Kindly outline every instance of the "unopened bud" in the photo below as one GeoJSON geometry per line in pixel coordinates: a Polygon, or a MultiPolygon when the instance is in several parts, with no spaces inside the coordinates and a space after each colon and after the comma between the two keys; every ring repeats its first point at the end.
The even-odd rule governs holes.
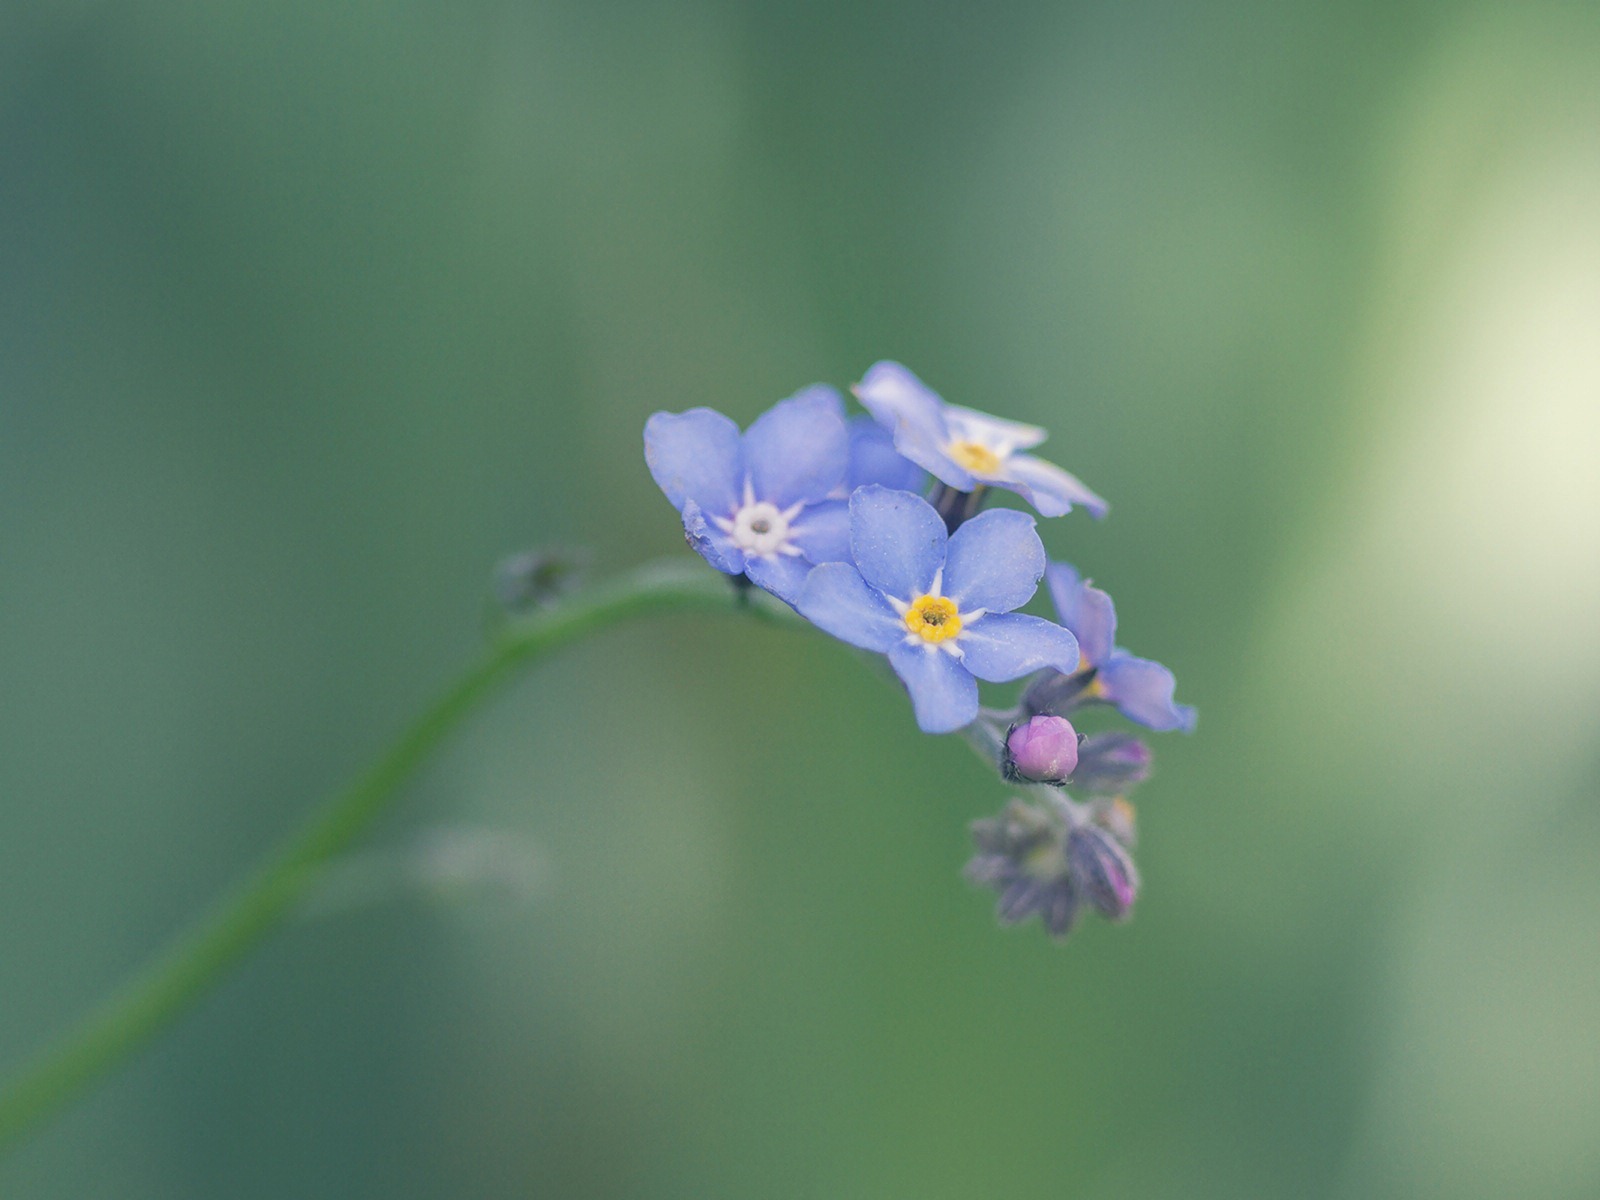
{"type": "Polygon", "coordinates": [[[1079,760],[1079,739],[1076,731],[1070,722],[1060,716],[1038,715],[1020,725],[1015,726],[1008,732],[1002,770],[1007,779],[1057,784],[1064,782],[1073,775],[1079,760]]]}
{"type": "Polygon", "coordinates": [[[1095,825],[1082,825],[1072,829],[1067,840],[1067,857],[1069,874],[1083,898],[1108,918],[1119,921],[1128,915],[1136,898],[1139,884],[1137,871],[1128,852],[1111,834],[1095,825]]]}
{"type": "Polygon", "coordinates": [[[1120,794],[1147,778],[1150,772],[1152,755],[1148,747],[1136,737],[1118,732],[1093,734],[1078,747],[1077,766],[1072,782],[1077,788],[1092,794],[1111,795],[1120,794]]]}

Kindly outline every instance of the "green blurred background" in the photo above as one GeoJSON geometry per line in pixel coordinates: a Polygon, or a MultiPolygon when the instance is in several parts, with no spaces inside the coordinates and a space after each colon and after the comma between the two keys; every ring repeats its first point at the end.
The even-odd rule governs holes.
{"type": "Polygon", "coordinates": [[[29,1197],[1162,1198],[1595,1197],[1600,1191],[1600,31],[1595,5],[1366,3],[673,4],[5,1],[0,21],[0,1070],[8,1071],[114,985],[374,753],[477,649],[491,566],[535,543],[593,544],[603,570],[686,550],[639,453],[644,417],[705,402],[746,421],[794,388],[898,357],[953,400],[1051,427],[1048,453],[1113,500],[1111,519],[1050,522],[1044,536],[1115,595],[1127,644],[1174,667],[1201,731],[1157,739],[1158,775],[1140,794],[1145,891],[1131,925],[1087,924],[1066,947],[992,923],[990,897],[961,882],[968,821],[999,808],[1006,793],[957,740],[920,737],[904,704],[841,645],[719,617],[668,619],[605,635],[525,679],[427,772],[327,895],[163,1039],[0,1167],[0,1193],[29,1197]]]}

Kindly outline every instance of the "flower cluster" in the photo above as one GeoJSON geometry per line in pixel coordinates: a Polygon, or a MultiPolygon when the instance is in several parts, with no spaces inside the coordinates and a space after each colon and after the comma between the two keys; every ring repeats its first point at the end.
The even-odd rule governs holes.
{"type": "Polygon", "coordinates": [[[849,417],[838,391],[816,384],[775,405],[742,433],[733,421],[710,408],[652,415],[645,428],[645,456],[652,475],[681,517],[688,543],[719,572],[775,595],[822,631],[883,657],[908,692],[918,726],[929,734],[962,731],[1003,776],[1030,794],[972,829],[979,854],[968,864],[968,878],[999,890],[999,919],[1008,924],[1037,913],[1052,935],[1066,936],[1084,903],[1115,920],[1129,914],[1139,884],[1131,856],[1135,824],[1126,793],[1149,774],[1150,754],[1143,742],[1121,731],[1080,735],[1071,718],[1102,705],[1151,730],[1193,729],[1194,709],[1175,703],[1173,674],[1116,646],[1112,600],[1065,563],[1049,563],[1032,515],[1011,508],[983,509],[996,488],[1015,493],[1043,517],[1062,516],[1078,506],[1101,518],[1108,505],[1074,475],[1029,453],[1047,437],[1044,430],[947,403],[901,364],[881,361],[852,390],[868,415],[849,417]],[[978,681],[1001,683],[1028,679],[1017,706],[1002,710],[981,707],[978,681]],[[1055,609],[1055,619],[1020,612],[1044,580],[1055,609]],[[1088,798],[1073,801],[1064,790],[1069,784],[1088,798]]]}

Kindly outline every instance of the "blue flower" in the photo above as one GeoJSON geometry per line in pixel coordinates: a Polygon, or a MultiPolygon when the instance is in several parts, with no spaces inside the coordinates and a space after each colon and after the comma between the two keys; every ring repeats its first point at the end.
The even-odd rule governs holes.
{"type": "Polygon", "coordinates": [[[849,438],[838,392],[817,384],[777,404],[755,421],[743,435],[731,418],[705,407],[678,414],[659,412],[648,418],[644,436],[646,461],[656,482],[681,514],[689,543],[719,571],[744,576],[792,605],[813,565],[849,558],[849,517],[846,502],[830,497],[843,485],[849,456],[849,438]]]}
{"type": "Polygon", "coordinates": [[[993,510],[977,516],[948,536],[941,516],[924,500],[907,492],[870,485],[854,491],[849,502],[851,562],[834,562],[813,569],[795,607],[818,627],[851,644],[884,654],[910,693],[919,727],[930,733],[952,732],[974,721],[979,705],[977,678],[1001,683],[1047,668],[1070,671],[1078,661],[1078,643],[1069,631],[1040,618],[1011,612],[1033,597],[1047,560],[1030,515],[1010,510],[993,510]]]}
{"type": "Polygon", "coordinates": [[[1174,702],[1175,680],[1171,671],[1158,663],[1137,657],[1115,646],[1116,617],[1111,597],[1082,579],[1071,565],[1055,562],[1046,571],[1048,587],[1062,624],[1076,635],[1082,656],[1077,674],[1083,685],[1075,691],[1079,700],[1100,701],[1115,705],[1127,718],[1156,731],[1179,729],[1191,733],[1197,720],[1194,707],[1174,702]]]}
{"type": "Polygon", "coordinates": [[[1109,505],[1079,480],[1053,464],[1023,452],[1045,441],[1046,432],[1038,427],[1003,420],[946,402],[905,367],[885,360],[872,366],[853,391],[866,409],[892,433],[895,449],[949,486],[965,493],[984,485],[1001,488],[1021,494],[1042,516],[1061,516],[1079,504],[1096,517],[1104,517],[1109,505]]]}

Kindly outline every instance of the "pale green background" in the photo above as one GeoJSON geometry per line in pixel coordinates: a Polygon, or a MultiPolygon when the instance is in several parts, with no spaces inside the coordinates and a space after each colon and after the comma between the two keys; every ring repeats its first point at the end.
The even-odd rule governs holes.
{"type": "Polygon", "coordinates": [[[1144,893],[1131,926],[1088,925],[1067,947],[992,925],[988,899],[959,880],[968,824],[1006,794],[956,740],[918,736],[904,702],[838,645],[717,617],[663,621],[604,636],[523,682],[421,779],[317,914],[283,933],[169,1036],[0,1168],[0,1194],[42,1198],[501,1197],[872,1200],[1011,1197],[1590,1198],[1600,1193],[1600,31],[1594,5],[1250,2],[1195,4],[270,3],[7,0],[0,17],[0,1061],[6,1071],[113,985],[382,745],[478,646],[488,572],[502,553],[539,542],[593,543],[605,570],[686,550],[639,457],[646,415],[707,402],[743,420],[813,379],[847,384],[877,357],[901,358],[956,401],[1050,426],[1049,452],[1113,500],[1111,519],[1054,521],[1044,536],[1116,595],[1128,645],[1174,666],[1201,732],[1159,740],[1159,775],[1142,793],[1144,893]],[[420,839],[441,828],[487,831],[530,890],[405,885],[420,839]]]}

